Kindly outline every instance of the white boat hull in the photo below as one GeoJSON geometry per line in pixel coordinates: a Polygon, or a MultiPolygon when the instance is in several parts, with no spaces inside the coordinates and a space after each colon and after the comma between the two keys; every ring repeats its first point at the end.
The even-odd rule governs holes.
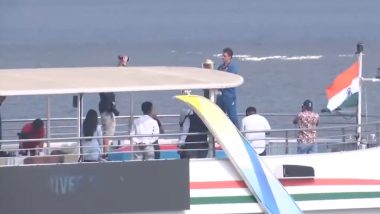
{"type": "MultiPolygon", "coordinates": [[[[290,195],[291,194],[301,209],[307,213],[357,213],[358,209],[361,213],[380,213],[380,170],[377,170],[378,155],[380,151],[379,147],[370,149],[349,152],[302,155],[272,156],[263,157],[266,164],[271,170],[281,181],[290,195]],[[314,167],[315,173],[315,178],[284,178],[282,172],[282,165],[301,165],[314,167]]],[[[185,213],[262,213],[262,210],[249,191],[242,180],[228,160],[217,160],[213,159],[203,160],[198,159],[190,161],[190,185],[191,209],[185,213]]]]}

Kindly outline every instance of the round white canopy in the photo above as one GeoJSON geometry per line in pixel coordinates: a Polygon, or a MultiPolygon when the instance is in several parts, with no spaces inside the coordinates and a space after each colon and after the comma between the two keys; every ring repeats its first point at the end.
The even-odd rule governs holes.
{"type": "Polygon", "coordinates": [[[241,76],[221,71],[189,67],[163,67],[90,67],[56,68],[18,69],[0,69],[0,96],[31,95],[70,94],[86,93],[107,92],[148,91],[178,90],[187,89],[216,89],[234,87],[241,85],[244,79],[241,76]]]}

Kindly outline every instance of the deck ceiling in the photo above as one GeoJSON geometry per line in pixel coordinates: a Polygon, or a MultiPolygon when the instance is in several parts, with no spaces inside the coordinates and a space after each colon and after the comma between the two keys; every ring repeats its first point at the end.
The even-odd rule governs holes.
{"type": "Polygon", "coordinates": [[[47,68],[25,69],[0,69],[0,96],[35,95],[70,94],[86,93],[109,92],[156,91],[191,89],[213,89],[235,87],[243,84],[243,79],[241,76],[225,72],[213,70],[189,67],[81,67],[73,68],[47,68]]]}

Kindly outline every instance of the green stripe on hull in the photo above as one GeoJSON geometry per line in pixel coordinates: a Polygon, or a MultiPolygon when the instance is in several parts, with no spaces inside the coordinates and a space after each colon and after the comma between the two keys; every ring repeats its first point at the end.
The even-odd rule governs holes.
{"type": "MultiPolygon", "coordinates": [[[[349,199],[380,198],[380,192],[347,192],[343,193],[322,193],[300,194],[291,194],[295,201],[302,201],[325,200],[349,199]]],[[[214,204],[222,204],[245,203],[257,203],[257,200],[252,196],[224,196],[220,197],[192,197],[190,200],[191,205],[214,204]]]]}
{"type": "Polygon", "coordinates": [[[302,194],[295,194],[291,196],[297,201],[302,201],[321,200],[327,200],[346,199],[355,199],[374,198],[380,198],[380,192],[346,192],[342,193],[322,193],[302,194]]]}

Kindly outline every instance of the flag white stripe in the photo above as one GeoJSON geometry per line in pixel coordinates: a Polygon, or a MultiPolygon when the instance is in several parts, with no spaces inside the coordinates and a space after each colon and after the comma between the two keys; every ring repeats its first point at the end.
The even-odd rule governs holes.
{"type": "Polygon", "coordinates": [[[339,107],[348,97],[348,93],[347,92],[350,87],[351,93],[352,94],[359,92],[360,88],[359,81],[359,77],[353,79],[350,86],[347,87],[342,90],[331,98],[330,98],[328,102],[327,107],[330,111],[332,111],[339,107]]]}

